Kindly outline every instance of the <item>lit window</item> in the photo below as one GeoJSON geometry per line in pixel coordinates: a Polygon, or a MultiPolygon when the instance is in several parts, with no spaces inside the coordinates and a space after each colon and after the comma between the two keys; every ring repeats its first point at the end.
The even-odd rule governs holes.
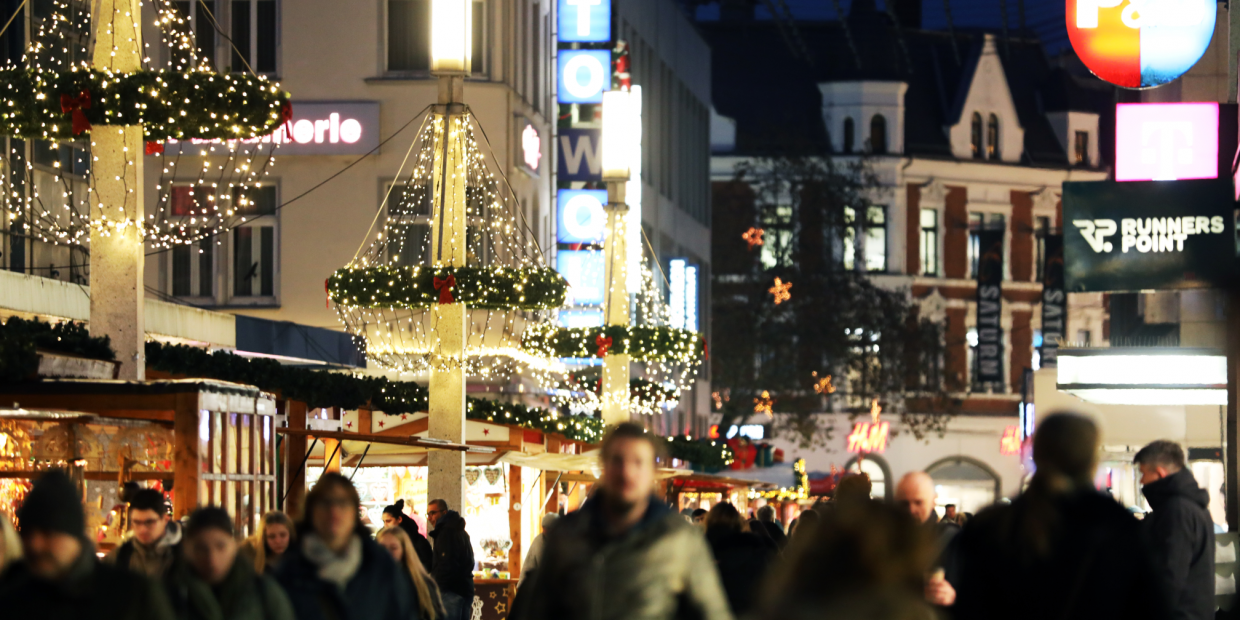
{"type": "Polygon", "coordinates": [[[992,113],[989,117],[987,129],[987,155],[990,160],[996,160],[1000,159],[1000,147],[999,143],[1000,137],[998,116],[992,113]]]}
{"type": "Polygon", "coordinates": [[[921,269],[922,275],[934,276],[938,275],[938,213],[936,209],[928,208],[922,208],[920,214],[920,247],[921,269]]]}
{"type": "Polygon", "coordinates": [[[1036,240],[1036,281],[1040,282],[1044,279],[1046,255],[1046,237],[1051,233],[1050,228],[1050,217],[1037,217],[1036,240]]]}
{"type": "Polygon", "coordinates": [[[982,118],[980,113],[974,112],[972,116],[971,137],[972,157],[975,159],[983,159],[984,155],[982,118]]]}
{"type": "Polygon", "coordinates": [[[844,208],[843,265],[845,270],[854,270],[857,265],[857,259],[861,260],[865,270],[872,272],[886,272],[886,224],[885,219],[886,207],[879,205],[871,205],[866,208],[866,221],[858,223],[855,209],[851,207],[844,208]],[[861,231],[857,230],[860,223],[861,231]]]}
{"type": "Polygon", "coordinates": [[[1089,132],[1085,131],[1076,131],[1074,139],[1074,164],[1079,165],[1086,166],[1090,165],[1089,148],[1089,132]]]}

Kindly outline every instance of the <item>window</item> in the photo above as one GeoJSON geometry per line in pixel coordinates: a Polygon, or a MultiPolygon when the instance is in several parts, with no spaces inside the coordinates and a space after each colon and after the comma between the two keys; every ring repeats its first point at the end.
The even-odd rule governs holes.
{"type": "MultiPolygon", "coordinates": [[[[217,16],[217,2],[213,0],[195,0],[194,2],[184,1],[176,1],[172,3],[173,7],[185,22],[178,30],[187,29],[194,34],[197,51],[197,58],[198,64],[206,64],[213,69],[217,66],[215,60],[216,41],[216,31],[213,21],[217,16]]],[[[171,50],[173,64],[179,66],[187,66],[190,60],[177,50],[171,50]]]]}
{"type": "Polygon", "coordinates": [[[1042,282],[1044,277],[1046,256],[1046,237],[1051,233],[1050,228],[1050,217],[1037,217],[1036,222],[1037,226],[1036,231],[1036,281],[1042,282]]]}
{"type": "Polygon", "coordinates": [[[1089,132],[1085,131],[1076,131],[1074,138],[1074,164],[1079,165],[1086,166],[1090,165],[1089,148],[1089,132]]]}
{"type": "Polygon", "coordinates": [[[972,157],[975,159],[983,159],[983,151],[982,118],[980,113],[974,112],[972,116],[971,137],[972,157]]]}
{"type": "Polygon", "coordinates": [[[874,115],[871,120],[870,135],[870,144],[871,152],[875,154],[883,154],[887,153],[887,142],[886,119],[881,115],[874,115]]]}
{"type": "Polygon", "coordinates": [[[989,160],[996,160],[1000,159],[1000,148],[999,141],[1000,137],[999,130],[999,121],[998,116],[992,113],[989,117],[987,128],[987,155],[989,160]]]}
{"type": "Polygon", "coordinates": [[[277,200],[275,186],[264,186],[256,188],[236,188],[233,195],[234,210],[245,217],[246,221],[232,231],[233,275],[232,296],[237,297],[275,297],[276,250],[275,243],[276,222],[275,211],[277,200]]]}
{"type": "Polygon", "coordinates": [[[430,237],[430,218],[431,214],[430,191],[424,187],[414,187],[403,183],[392,186],[388,201],[388,212],[390,230],[387,248],[388,260],[403,266],[429,264],[431,248],[430,237]]]}
{"type": "Polygon", "coordinates": [[[845,117],[843,125],[843,153],[852,153],[853,151],[855,140],[855,127],[854,120],[850,117],[845,117]]]}
{"type": "Polygon", "coordinates": [[[170,220],[181,218],[186,226],[195,219],[202,221],[202,214],[216,210],[215,200],[224,201],[218,207],[222,210],[232,209],[245,219],[229,232],[205,238],[195,243],[174,246],[159,269],[167,284],[167,292],[176,297],[198,298],[203,303],[272,304],[276,295],[278,221],[276,217],[277,193],[275,186],[251,188],[236,188],[229,194],[216,195],[215,188],[178,183],[168,189],[167,202],[170,220]]]}
{"type": "Polygon", "coordinates": [[[1005,230],[1005,214],[970,212],[969,217],[969,234],[968,257],[970,265],[970,278],[977,278],[978,272],[978,263],[980,251],[980,239],[977,233],[983,230],[1005,230]]]}
{"type": "MultiPolygon", "coordinates": [[[[431,0],[387,0],[387,70],[391,72],[427,72],[430,68],[431,33],[431,0]]],[[[471,17],[471,72],[483,73],[487,37],[484,2],[475,1],[472,6],[471,17]]]]}
{"type": "Polygon", "coordinates": [[[933,276],[938,276],[938,210],[930,208],[923,208],[920,212],[920,247],[921,269],[922,275],[933,276]]]}
{"type": "Polygon", "coordinates": [[[214,268],[215,243],[214,239],[205,239],[200,242],[188,245],[175,245],[172,250],[172,284],[171,295],[178,297],[195,297],[214,298],[214,268]]]}
{"type": "Polygon", "coordinates": [[[231,0],[230,12],[232,41],[230,45],[231,68],[232,72],[247,72],[252,69],[254,73],[267,74],[276,74],[277,36],[278,25],[276,0],[231,0]]]}
{"type": "Polygon", "coordinates": [[[26,220],[19,203],[24,200],[26,189],[26,141],[10,138],[8,142],[9,148],[7,163],[9,186],[9,207],[16,210],[16,217],[7,218],[8,232],[4,250],[9,270],[20,273],[26,270],[27,249],[26,220]]]}
{"type": "Polygon", "coordinates": [[[1083,347],[1089,347],[1091,344],[1091,334],[1090,330],[1077,330],[1076,345],[1083,347]]]}
{"type": "Polygon", "coordinates": [[[865,212],[866,217],[859,232],[855,208],[844,207],[844,252],[843,261],[845,270],[852,270],[856,268],[856,260],[860,258],[865,270],[871,272],[886,272],[886,232],[885,221],[886,207],[879,205],[868,205],[865,212]]]}

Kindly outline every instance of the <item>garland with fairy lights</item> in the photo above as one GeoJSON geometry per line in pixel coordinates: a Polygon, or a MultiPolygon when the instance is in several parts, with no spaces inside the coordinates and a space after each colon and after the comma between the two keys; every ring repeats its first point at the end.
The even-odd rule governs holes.
{"type": "Polygon", "coordinates": [[[783,487],[779,489],[765,490],[749,490],[749,499],[760,498],[769,500],[786,501],[809,499],[810,486],[804,459],[798,458],[793,464],[793,470],[795,478],[793,488],[783,487]]]}
{"type": "MultiPolygon", "coordinates": [[[[655,382],[641,378],[630,378],[630,399],[653,403],[674,403],[679,401],[679,395],[677,391],[655,382]]],[[[595,377],[584,379],[578,379],[581,389],[589,392],[600,393],[601,389],[601,378],[595,377]]]]}
{"type": "Polygon", "coordinates": [[[734,459],[732,449],[725,443],[712,440],[695,439],[686,435],[665,437],[668,453],[673,458],[692,463],[698,469],[709,471],[718,471],[730,465],[734,459]]]}
{"type": "Polygon", "coordinates": [[[696,363],[705,353],[703,337],[695,331],[661,326],[621,326],[614,325],[591,328],[559,328],[552,326],[540,329],[533,328],[527,332],[522,342],[522,347],[534,354],[549,357],[586,358],[603,357],[607,354],[629,354],[634,361],[649,361],[670,360],[689,364],[696,363]]]}
{"type": "Polygon", "coordinates": [[[361,308],[430,308],[437,304],[465,302],[470,308],[500,310],[516,309],[537,310],[554,308],[564,305],[568,283],[557,271],[546,267],[496,268],[474,267],[436,267],[379,265],[366,267],[347,267],[337,270],[327,281],[328,293],[332,301],[341,306],[361,308]]]}
{"type": "Polygon", "coordinates": [[[267,134],[290,119],[292,113],[289,94],[264,77],[238,74],[221,74],[205,71],[142,71],[131,73],[115,73],[105,69],[74,68],[67,73],[10,66],[0,68],[0,134],[29,139],[69,140],[96,125],[121,126],[143,124],[147,141],[162,141],[168,139],[246,139],[267,134]]]}
{"type": "Polygon", "coordinates": [[[467,404],[466,419],[513,425],[540,431],[559,434],[571,440],[594,444],[600,441],[604,432],[603,422],[596,418],[581,416],[563,416],[546,409],[530,407],[522,404],[507,403],[493,400],[469,398],[467,404]]]}

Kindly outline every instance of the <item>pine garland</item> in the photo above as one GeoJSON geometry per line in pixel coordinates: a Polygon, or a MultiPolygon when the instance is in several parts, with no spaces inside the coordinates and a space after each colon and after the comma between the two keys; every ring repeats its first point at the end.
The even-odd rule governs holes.
{"type": "Polygon", "coordinates": [[[712,440],[695,439],[685,435],[666,437],[668,454],[673,458],[691,463],[698,469],[706,471],[719,471],[731,464],[734,458],[731,448],[724,443],[712,440]]]}
{"type": "Polygon", "coordinates": [[[594,444],[600,441],[604,432],[602,421],[596,418],[581,416],[564,416],[548,410],[492,400],[470,398],[467,407],[467,419],[503,424],[508,424],[545,432],[560,434],[571,440],[594,444]]]}
{"type": "Polygon", "coordinates": [[[220,74],[204,71],[141,71],[133,73],[114,73],[106,69],[73,68],[63,72],[8,66],[0,68],[0,90],[4,98],[0,105],[0,134],[28,139],[69,140],[74,138],[74,116],[83,115],[90,125],[143,125],[146,139],[151,141],[199,139],[246,139],[269,134],[291,116],[289,95],[264,77],[239,74],[220,74]]]}
{"type": "Polygon", "coordinates": [[[372,308],[428,308],[443,302],[443,281],[451,277],[450,294],[451,302],[466,302],[470,308],[487,309],[548,309],[563,306],[568,284],[557,271],[544,267],[531,268],[419,267],[383,266],[338,269],[327,281],[329,297],[336,303],[345,306],[372,308]]]}
{"type": "Polygon", "coordinates": [[[684,363],[695,363],[705,354],[704,343],[701,334],[690,330],[667,327],[629,326],[614,326],[591,328],[563,328],[552,326],[541,329],[532,329],[523,337],[522,347],[538,356],[551,357],[584,358],[603,357],[606,353],[617,354],[629,354],[634,361],[674,360],[684,363]]]}
{"type": "Polygon", "coordinates": [[[108,337],[92,337],[82,323],[68,322],[52,324],[36,320],[26,320],[12,316],[0,328],[0,381],[13,382],[24,380],[38,372],[38,350],[107,361],[116,359],[108,337]]]}

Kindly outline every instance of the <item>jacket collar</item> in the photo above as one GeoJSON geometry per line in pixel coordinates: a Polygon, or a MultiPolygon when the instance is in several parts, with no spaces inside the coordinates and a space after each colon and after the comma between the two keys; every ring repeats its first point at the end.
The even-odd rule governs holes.
{"type": "Polygon", "coordinates": [[[1191,472],[1187,467],[1162,479],[1144,485],[1142,491],[1153,510],[1157,511],[1175,497],[1182,497],[1197,504],[1203,508],[1208,505],[1208,493],[1199,487],[1191,472]]]}
{"type": "Polygon", "coordinates": [[[433,530],[430,531],[430,536],[437,539],[441,532],[449,530],[465,530],[465,521],[457,511],[447,510],[438,520],[433,530]]]}
{"type": "MultiPolygon", "coordinates": [[[[608,539],[613,537],[609,535],[603,508],[604,502],[603,491],[600,490],[588,499],[581,508],[589,517],[589,527],[592,535],[600,539],[608,539]]],[[[621,539],[630,537],[642,532],[661,522],[672,514],[672,510],[656,497],[652,495],[647,508],[641,519],[629,530],[617,538],[621,539]]]]}

